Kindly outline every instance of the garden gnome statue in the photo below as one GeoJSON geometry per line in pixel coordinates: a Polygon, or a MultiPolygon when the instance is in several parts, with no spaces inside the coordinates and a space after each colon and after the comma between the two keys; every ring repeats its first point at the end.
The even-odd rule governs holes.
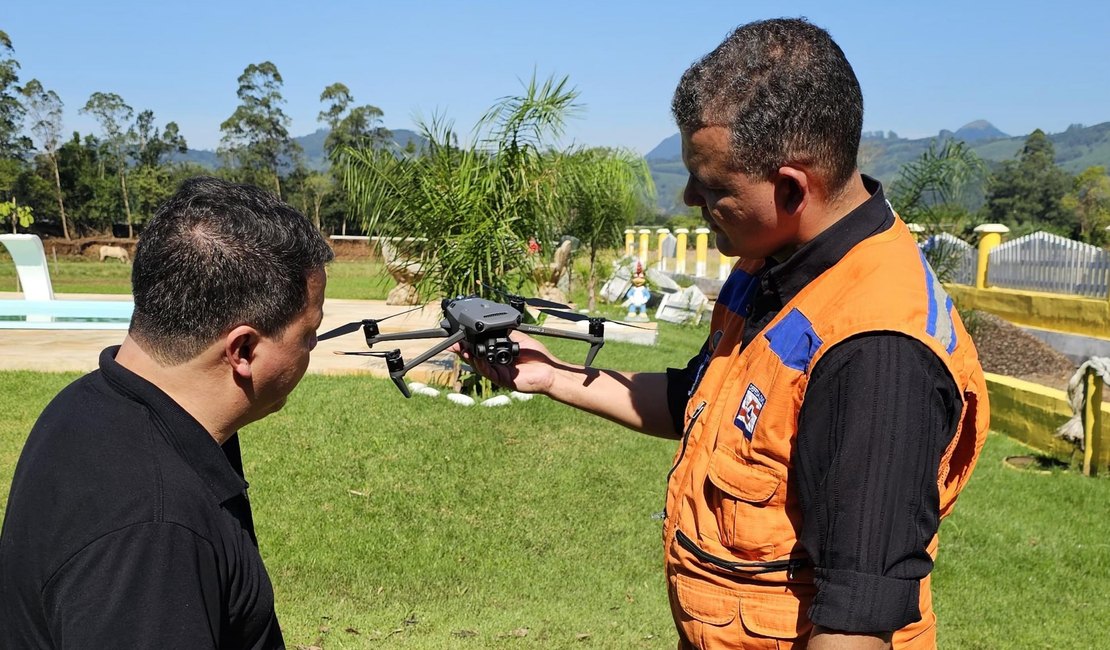
{"type": "Polygon", "coordinates": [[[637,262],[636,268],[633,276],[631,280],[632,285],[626,293],[626,299],[623,304],[627,305],[629,310],[626,318],[629,320],[640,320],[644,321],[648,320],[646,313],[646,306],[650,298],[650,291],[646,285],[646,280],[641,262],[637,262]]]}

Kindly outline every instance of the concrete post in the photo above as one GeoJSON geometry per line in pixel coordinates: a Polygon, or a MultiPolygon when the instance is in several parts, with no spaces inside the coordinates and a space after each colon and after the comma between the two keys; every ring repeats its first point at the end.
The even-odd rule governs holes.
{"type": "Polygon", "coordinates": [[[709,228],[695,228],[696,242],[696,252],[695,277],[706,277],[706,265],[708,246],[708,240],[709,228]]]}
{"type": "Polygon", "coordinates": [[[664,241],[670,233],[670,230],[666,228],[659,228],[656,230],[657,238],[658,264],[658,269],[661,271],[665,271],[664,262],[665,255],[664,254],[664,241]]]}
{"type": "Polygon", "coordinates": [[[718,278],[719,280],[723,281],[727,279],[732,267],[735,262],[735,259],[719,253],[718,278]]]}
{"type": "Polygon", "coordinates": [[[1083,473],[1087,476],[1093,476],[1097,475],[1104,445],[1107,441],[1103,440],[1101,428],[1101,410],[1104,382],[1102,378],[1094,368],[1088,367],[1084,379],[1084,405],[1082,418],[1084,433],[1083,473]]]}
{"type": "Polygon", "coordinates": [[[686,274],[686,250],[689,230],[685,228],[677,228],[675,231],[677,240],[676,245],[676,272],[682,274],[686,274]]]}
{"type": "Polygon", "coordinates": [[[978,246],[978,255],[975,285],[977,289],[985,289],[987,285],[987,272],[990,252],[1001,243],[1002,234],[1009,232],[1009,228],[1001,224],[982,224],[973,230],[981,234],[978,246]]]}
{"type": "Polygon", "coordinates": [[[639,230],[640,239],[639,244],[639,260],[644,267],[645,273],[648,267],[649,261],[648,255],[649,251],[651,229],[643,228],[639,230]]]}
{"type": "Polygon", "coordinates": [[[630,228],[625,229],[625,256],[630,256],[634,253],[635,234],[635,230],[630,228]]]}

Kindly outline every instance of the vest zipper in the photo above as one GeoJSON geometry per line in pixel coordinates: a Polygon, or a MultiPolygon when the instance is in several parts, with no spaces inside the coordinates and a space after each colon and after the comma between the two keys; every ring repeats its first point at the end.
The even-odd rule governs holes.
{"type": "Polygon", "coordinates": [[[796,559],[791,559],[762,562],[745,562],[729,561],[706,552],[680,530],[676,530],[676,539],[681,546],[693,554],[700,560],[719,568],[738,573],[750,575],[787,571],[789,579],[793,577],[795,571],[807,565],[806,560],[796,559]]]}
{"type": "MultiPolygon", "coordinates": [[[[679,456],[667,475],[665,483],[669,491],[669,483],[673,474],[681,463],[685,454],[689,439],[690,434],[694,425],[707,405],[707,400],[702,400],[691,415],[690,421],[687,425],[683,433],[681,450],[679,456]]],[[[661,519],[665,520],[667,514],[665,502],[665,506],[661,514],[661,519]]]]}

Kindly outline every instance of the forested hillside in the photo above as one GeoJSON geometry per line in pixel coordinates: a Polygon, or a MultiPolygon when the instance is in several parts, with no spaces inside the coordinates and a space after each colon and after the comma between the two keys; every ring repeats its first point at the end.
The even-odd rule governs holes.
{"type": "MultiPolygon", "coordinates": [[[[862,170],[889,185],[893,182],[902,166],[921,157],[933,142],[940,147],[948,140],[966,141],[969,149],[990,165],[1015,159],[1028,136],[1008,136],[986,121],[981,120],[967,124],[954,132],[945,130],[932,137],[915,139],[902,138],[891,132],[866,132],[861,143],[859,161],[862,170]]],[[[1110,121],[1093,126],[1073,125],[1063,132],[1047,135],[1055,151],[1055,162],[1068,173],[1077,174],[1092,166],[1110,167],[1110,121]]],[[[687,178],[681,162],[680,137],[676,134],[665,139],[646,156],[656,184],[660,209],[669,212],[682,212],[680,193],[687,178]]]]}

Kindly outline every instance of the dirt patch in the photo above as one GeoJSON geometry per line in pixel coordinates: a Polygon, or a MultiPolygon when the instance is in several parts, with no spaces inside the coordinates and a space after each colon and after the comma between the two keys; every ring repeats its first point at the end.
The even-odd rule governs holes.
{"type": "Polygon", "coordinates": [[[337,260],[348,261],[369,261],[379,257],[377,246],[368,242],[362,241],[328,240],[334,252],[337,260]]]}
{"type": "Polygon", "coordinates": [[[967,319],[984,371],[1022,379],[1066,391],[1068,382],[1077,367],[1072,361],[1043,341],[995,315],[973,310],[967,319]]]}
{"type": "Polygon", "coordinates": [[[100,245],[118,246],[126,249],[133,259],[135,251],[136,239],[115,238],[104,236],[98,237],[86,237],[67,240],[59,237],[49,237],[42,240],[44,251],[49,258],[58,257],[74,258],[99,259],[99,249],[100,245]]]}

